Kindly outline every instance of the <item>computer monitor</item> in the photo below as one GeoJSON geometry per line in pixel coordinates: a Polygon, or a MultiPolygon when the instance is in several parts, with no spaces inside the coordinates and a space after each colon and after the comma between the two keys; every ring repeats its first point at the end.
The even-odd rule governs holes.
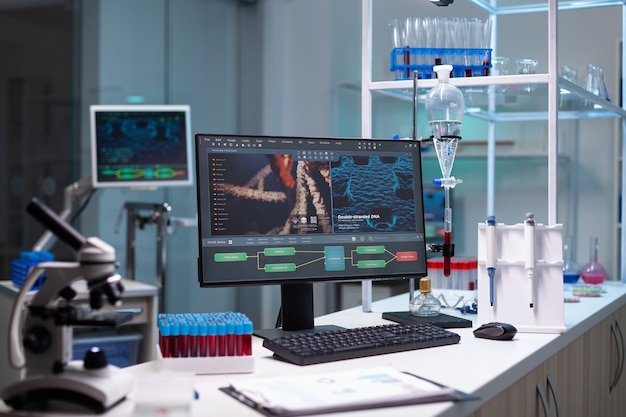
{"type": "Polygon", "coordinates": [[[90,110],[92,168],[92,183],[95,188],[108,187],[151,188],[165,186],[188,186],[193,184],[193,172],[192,137],[190,123],[190,107],[186,105],[91,105],[90,110]]]}
{"type": "MultiPolygon", "coordinates": [[[[282,331],[314,331],[312,283],[323,281],[351,281],[426,277],[427,270],[420,147],[419,142],[363,139],[195,134],[195,144],[199,239],[199,282],[201,287],[281,284],[282,331]]],[[[256,331],[257,335],[270,338],[272,333],[256,331]]]]}

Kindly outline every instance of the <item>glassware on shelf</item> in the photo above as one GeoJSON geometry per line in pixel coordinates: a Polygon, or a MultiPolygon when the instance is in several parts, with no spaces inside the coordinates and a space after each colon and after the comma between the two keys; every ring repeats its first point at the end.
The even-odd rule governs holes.
{"type": "Polygon", "coordinates": [[[598,237],[590,237],[590,260],[581,270],[580,276],[586,284],[600,284],[604,283],[607,274],[605,269],[603,265],[598,262],[598,237]]]}
{"type": "MultiPolygon", "coordinates": [[[[587,65],[587,73],[585,81],[585,89],[591,93],[594,94],[603,99],[610,101],[604,73],[604,68],[602,67],[591,64],[587,65]]],[[[585,106],[590,109],[596,108],[600,108],[601,106],[592,102],[588,101],[585,106]]]]}
{"type": "MultiPolygon", "coordinates": [[[[582,98],[566,89],[560,87],[559,96],[559,110],[581,110],[584,106],[584,102],[582,98]]],[[[580,85],[578,77],[578,69],[570,66],[564,65],[560,71],[559,76],[564,79],[571,82],[576,85],[580,85]]]]}
{"type": "Polygon", "coordinates": [[[572,239],[571,235],[564,238],[564,243],[563,248],[564,252],[563,275],[563,280],[565,284],[573,284],[577,283],[580,277],[580,267],[573,258],[572,243],[571,245],[572,239]]]}
{"type": "MultiPolygon", "coordinates": [[[[537,69],[538,61],[534,59],[520,59],[516,61],[517,63],[518,74],[526,75],[535,74],[537,69]]],[[[521,91],[528,93],[535,91],[537,87],[536,84],[528,84],[520,86],[521,91]]]]}
{"type": "Polygon", "coordinates": [[[431,282],[429,278],[421,278],[419,285],[419,294],[412,299],[410,303],[410,314],[421,317],[430,317],[440,315],[441,305],[440,301],[431,293],[431,282]]]}
{"type": "MultiPolygon", "coordinates": [[[[492,75],[496,76],[501,75],[509,75],[509,65],[510,59],[507,57],[492,57],[492,75]]],[[[508,86],[506,85],[496,85],[495,88],[495,93],[502,94],[506,93],[508,86]]]]}

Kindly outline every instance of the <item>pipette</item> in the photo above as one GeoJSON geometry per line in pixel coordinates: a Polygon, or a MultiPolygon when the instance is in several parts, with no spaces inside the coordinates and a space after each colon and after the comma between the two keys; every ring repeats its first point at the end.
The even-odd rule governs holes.
{"type": "Polygon", "coordinates": [[[535,264],[534,241],[534,231],[535,227],[534,214],[529,212],[530,213],[526,213],[526,219],[524,223],[525,260],[525,268],[527,276],[529,280],[529,307],[534,309],[534,268],[535,264]]]}
{"type": "Polygon", "coordinates": [[[496,267],[496,256],[495,233],[496,225],[495,216],[488,216],[487,220],[486,235],[486,267],[489,280],[489,293],[491,306],[494,306],[494,282],[496,267]]]}

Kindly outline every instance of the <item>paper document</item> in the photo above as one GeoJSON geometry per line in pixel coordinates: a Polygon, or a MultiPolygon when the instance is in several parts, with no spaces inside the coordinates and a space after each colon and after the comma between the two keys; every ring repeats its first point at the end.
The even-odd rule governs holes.
{"type": "Polygon", "coordinates": [[[255,378],[233,381],[224,391],[250,406],[255,408],[267,415],[290,416],[348,410],[450,400],[471,399],[451,388],[399,371],[392,367],[379,367],[306,375],[263,378],[255,378]]]}

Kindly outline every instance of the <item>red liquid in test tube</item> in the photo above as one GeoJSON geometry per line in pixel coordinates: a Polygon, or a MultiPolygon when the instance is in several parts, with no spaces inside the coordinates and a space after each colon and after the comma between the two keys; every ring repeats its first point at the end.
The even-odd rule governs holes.
{"type": "Polygon", "coordinates": [[[209,356],[208,347],[208,326],[204,318],[205,317],[198,317],[198,356],[203,357],[209,356]]]}
{"type": "Polygon", "coordinates": [[[167,319],[163,319],[159,321],[159,345],[161,352],[162,356],[165,358],[171,357],[172,353],[171,352],[171,329],[167,319]]]}
{"type": "Polygon", "coordinates": [[[252,341],[253,325],[250,320],[246,319],[243,323],[244,326],[242,338],[242,345],[243,355],[248,356],[252,356],[252,341]]]}
{"type": "Polygon", "coordinates": [[[208,352],[208,356],[214,357],[218,356],[217,337],[217,325],[212,318],[207,318],[207,336],[208,352]]]}
{"type": "Polygon", "coordinates": [[[170,330],[171,328],[170,337],[171,357],[180,357],[179,341],[180,331],[180,326],[178,322],[175,318],[171,318],[170,321],[170,330]]]}
{"type": "Polygon", "coordinates": [[[216,338],[217,350],[217,356],[226,356],[226,325],[221,318],[217,317],[215,321],[217,330],[216,338]]]}
{"type": "Polygon", "coordinates": [[[188,319],[189,325],[189,357],[195,357],[199,356],[198,350],[199,348],[199,328],[198,324],[195,319],[191,318],[193,319],[188,319]]]}
{"type": "Polygon", "coordinates": [[[226,342],[225,340],[226,346],[226,356],[234,356],[236,347],[235,344],[236,343],[235,336],[235,325],[231,318],[225,317],[224,322],[226,327],[225,332],[226,342]]]}
{"type": "MultiPolygon", "coordinates": [[[[450,274],[450,256],[444,256],[444,276],[448,277],[450,274]]],[[[451,232],[449,231],[444,231],[444,245],[451,245],[452,243],[451,232]]]]}
{"type": "Polygon", "coordinates": [[[180,357],[189,357],[189,325],[187,321],[184,317],[178,316],[180,329],[179,342],[179,353],[180,357]]]}
{"type": "Polygon", "coordinates": [[[235,355],[238,356],[243,356],[243,336],[244,326],[242,320],[238,317],[235,322],[235,355]]]}

